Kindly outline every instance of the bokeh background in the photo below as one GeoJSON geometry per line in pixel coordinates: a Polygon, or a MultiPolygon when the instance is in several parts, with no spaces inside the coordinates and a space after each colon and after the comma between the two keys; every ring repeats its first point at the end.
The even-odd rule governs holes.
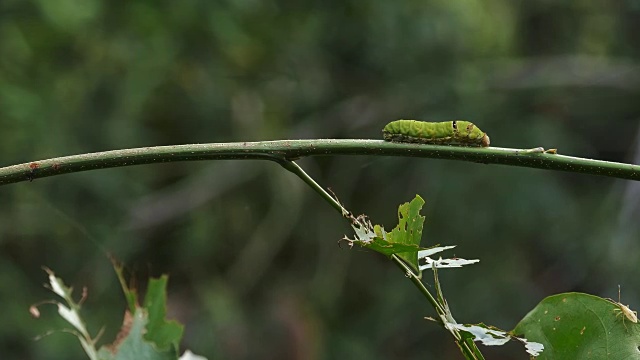
{"type": "MultiPolygon", "coordinates": [[[[370,1],[207,1],[3,0],[0,4],[0,167],[70,154],[155,145],[309,138],[380,138],[383,125],[400,117],[431,120],[470,119],[491,135],[493,146],[559,148],[559,153],[640,164],[640,1],[370,1]]],[[[396,267],[377,253],[337,246],[339,238],[351,232],[346,222],[301,181],[273,163],[256,161],[208,161],[119,168],[45,178],[0,188],[0,352],[2,359],[86,359],[75,337],[59,332],[34,342],[33,337],[65,326],[51,306],[37,321],[28,315],[29,305],[54,296],[43,287],[46,265],[77,289],[89,287],[84,315],[94,335],[104,326],[103,342],[112,340],[119,327],[125,303],[106,252],[124,262],[142,290],[148,277],[169,273],[169,315],[187,325],[183,346],[212,359],[461,359],[450,337],[435,324],[423,319],[434,312],[396,267]]],[[[623,303],[640,308],[637,264],[640,259],[640,187],[631,181],[533,169],[426,159],[358,156],[301,159],[300,164],[355,213],[365,213],[388,228],[395,227],[397,206],[419,194],[427,200],[423,245],[456,244],[455,256],[482,259],[477,266],[440,272],[445,294],[458,321],[470,323],[483,322],[509,330],[545,296],[574,290],[615,298],[620,283],[623,303]]],[[[526,359],[519,343],[500,348],[482,348],[487,358],[526,359]]]]}

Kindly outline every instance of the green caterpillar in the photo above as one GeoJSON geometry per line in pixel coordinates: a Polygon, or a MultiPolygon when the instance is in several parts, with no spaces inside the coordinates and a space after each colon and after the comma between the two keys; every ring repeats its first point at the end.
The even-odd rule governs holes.
{"type": "Polygon", "coordinates": [[[396,120],[386,125],[383,130],[383,136],[386,141],[432,144],[457,145],[468,146],[488,147],[490,143],[489,137],[471,122],[458,120],[442,122],[428,122],[413,120],[396,120]]]}

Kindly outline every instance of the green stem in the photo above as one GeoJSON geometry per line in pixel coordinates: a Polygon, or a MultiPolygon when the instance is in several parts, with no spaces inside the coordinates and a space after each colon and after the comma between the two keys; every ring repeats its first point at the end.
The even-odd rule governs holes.
{"type": "Polygon", "coordinates": [[[298,165],[294,161],[286,160],[276,161],[287,170],[293,173],[300,178],[322,197],[326,201],[335,209],[341,213],[341,214],[348,213],[348,211],[322,187],[312,178],[298,165]]]}
{"type": "Polygon", "coordinates": [[[289,140],[254,142],[197,144],[151,147],[117,150],[60,157],[14,165],[0,168],[0,185],[8,184],[61,174],[106,168],[165,162],[203,160],[238,159],[256,159],[282,161],[309,156],[354,155],[405,156],[457,160],[489,164],[498,164],[583,173],[640,181],[640,165],[628,164],[588,159],[547,153],[530,153],[526,149],[490,148],[478,148],[455,146],[396,143],[379,140],[337,139],[319,139],[317,140],[289,140]]]}
{"type": "MultiPolygon", "coordinates": [[[[438,302],[428,290],[423,283],[420,278],[416,276],[413,272],[399,257],[394,254],[390,257],[394,263],[403,270],[405,274],[412,282],[431,304],[439,315],[444,314],[445,312],[444,308],[438,302]]],[[[444,326],[444,323],[440,317],[438,316],[436,320],[442,325],[444,326]]]]}

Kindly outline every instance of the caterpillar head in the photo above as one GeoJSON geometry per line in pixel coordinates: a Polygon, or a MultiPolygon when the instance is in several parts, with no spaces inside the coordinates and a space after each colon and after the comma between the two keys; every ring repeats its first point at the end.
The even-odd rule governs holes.
{"type": "Polygon", "coordinates": [[[477,127],[473,123],[466,121],[453,121],[454,131],[457,135],[460,140],[466,139],[470,142],[480,142],[483,147],[488,147],[490,143],[490,140],[487,134],[483,132],[477,127]]]}

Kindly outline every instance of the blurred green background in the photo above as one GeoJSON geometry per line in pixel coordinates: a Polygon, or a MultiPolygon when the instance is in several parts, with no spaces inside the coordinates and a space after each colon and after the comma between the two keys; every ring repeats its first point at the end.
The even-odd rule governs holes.
{"type": "MultiPolygon", "coordinates": [[[[308,138],[380,138],[383,125],[398,118],[433,120],[470,119],[490,135],[493,146],[559,148],[559,153],[640,164],[640,1],[443,1],[206,1],[3,0],[0,4],[0,167],[63,155],[123,148],[174,144],[308,138]]],[[[47,178],[0,187],[0,352],[2,359],[86,359],[74,336],[60,332],[34,342],[36,336],[65,326],[51,306],[37,321],[28,315],[29,305],[54,296],[40,285],[47,279],[40,266],[48,266],[79,292],[84,285],[89,289],[84,311],[94,335],[104,325],[103,341],[110,341],[118,330],[125,304],[106,252],[124,262],[143,290],[146,277],[169,273],[169,314],[186,325],[184,346],[211,359],[461,359],[449,335],[424,318],[434,312],[399,270],[379,254],[338,246],[337,240],[351,231],[347,223],[300,180],[272,163],[256,161],[209,161],[117,168],[47,178]]],[[[414,158],[343,156],[300,160],[300,164],[325,187],[330,187],[348,208],[390,228],[395,226],[397,205],[419,194],[427,200],[423,245],[456,244],[456,256],[482,259],[477,266],[440,272],[445,294],[458,321],[492,324],[509,330],[544,297],[558,292],[581,291],[616,299],[618,284],[622,285],[622,302],[640,307],[636,268],[640,255],[640,186],[630,181],[533,169],[414,158]]],[[[501,348],[482,348],[487,358],[520,359],[527,357],[518,343],[501,348]]]]}

